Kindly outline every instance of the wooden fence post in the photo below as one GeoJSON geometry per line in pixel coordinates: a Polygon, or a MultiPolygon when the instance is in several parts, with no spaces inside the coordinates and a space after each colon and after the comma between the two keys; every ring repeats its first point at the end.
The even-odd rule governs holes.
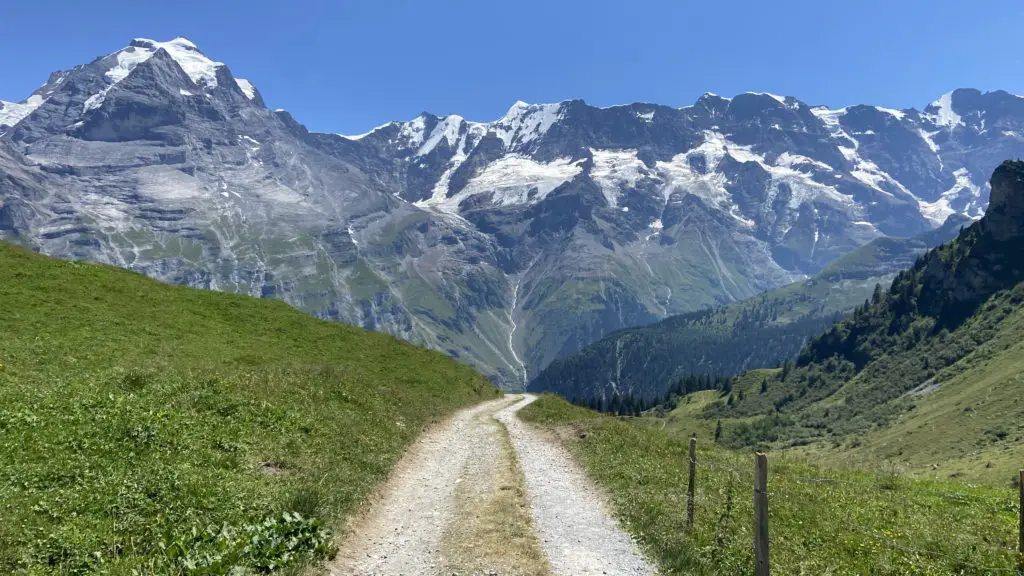
{"type": "Polygon", "coordinates": [[[694,522],[694,508],[695,486],[696,462],[696,434],[692,435],[689,441],[689,476],[687,506],[687,527],[692,529],[694,522]]]}
{"type": "Polygon", "coordinates": [[[767,464],[766,454],[760,453],[755,453],[754,494],[754,519],[755,523],[754,534],[755,576],[769,576],[769,544],[768,521],[767,464]]]}
{"type": "MultiPolygon", "coordinates": [[[[1019,547],[1018,551],[1024,559],[1024,470],[1020,470],[1019,475],[1019,547]]],[[[1020,566],[1022,570],[1024,570],[1024,566],[1020,566]]]]}

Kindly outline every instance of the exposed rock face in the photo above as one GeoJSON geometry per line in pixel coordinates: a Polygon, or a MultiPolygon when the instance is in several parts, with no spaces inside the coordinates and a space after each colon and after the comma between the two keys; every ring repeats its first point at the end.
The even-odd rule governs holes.
{"type": "Polygon", "coordinates": [[[991,179],[991,202],[984,218],[962,232],[955,243],[928,255],[921,270],[921,287],[915,303],[915,311],[937,319],[951,328],[971,315],[978,305],[998,291],[1010,288],[1024,280],[1024,256],[1020,249],[1021,238],[1024,234],[1024,161],[1005,161],[995,170],[991,179]]]}
{"type": "Polygon", "coordinates": [[[1002,241],[1010,241],[1024,234],[1024,162],[1016,161],[1006,161],[998,167],[991,178],[991,200],[985,217],[987,230],[996,239],[1002,241]]]}
{"type": "Polygon", "coordinates": [[[856,106],[834,111],[769,94],[742,94],[731,99],[708,94],[683,109],[643,103],[602,109],[577,101],[539,105],[516,103],[503,118],[488,124],[426,114],[407,122],[394,122],[358,137],[310,133],[286,112],[267,110],[257,89],[183,39],[161,42],[139,39],[115,53],[65,72],[58,72],[26,101],[0,105],[0,234],[53,255],[113,263],[171,282],[283,299],[310,313],[388,332],[450,353],[512,388],[520,385],[555,358],[574,351],[611,331],[747,296],[817,272],[837,257],[881,235],[917,235],[956,213],[979,217],[987,203],[986,175],[1004,158],[1024,155],[1024,99],[1001,92],[953,91],[921,111],[856,106]]]}

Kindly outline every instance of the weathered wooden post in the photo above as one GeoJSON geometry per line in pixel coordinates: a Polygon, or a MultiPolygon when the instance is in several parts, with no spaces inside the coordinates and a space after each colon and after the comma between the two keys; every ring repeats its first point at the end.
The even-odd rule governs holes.
{"type": "MultiPolygon", "coordinates": [[[[1019,475],[1019,546],[1018,550],[1021,556],[1021,565],[1024,564],[1024,470],[1020,470],[1019,475]]],[[[1018,573],[1022,570],[1024,570],[1024,565],[1022,565],[1018,573]]]]}
{"type": "Polygon", "coordinates": [[[767,470],[767,459],[764,453],[755,453],[754,494],[754,519],[755,523],[754,538],[755,576],[769,576],[769,549],[768,516],[767,470]]]}
{"type": "Polygon", "coordinates": [[[689,477],[687,499],[687,527],[692,529],[694,522],[694,509],[695,487],[696,461],[696,434],[693,434],[689,441],[689,477]]]}

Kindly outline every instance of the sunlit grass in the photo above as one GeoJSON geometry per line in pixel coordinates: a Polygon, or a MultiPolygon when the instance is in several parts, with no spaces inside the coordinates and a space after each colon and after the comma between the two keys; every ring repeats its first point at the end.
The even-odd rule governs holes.
{"type": "MultiPolygon", "coordinates": [[[[1012,573],[1017,561],[1017,493],[1006,486],[977,486],[957,482],[911,479],[895,467],[840,471],[819,467],[793,457],[769,453],[769,499],[772,571],[784,575],[931,575],[1012,573]]],[[[699,439],[695,527],[691,530],[684,526],[688,470],[687,439],[662,431],[577,408],[553,396],[545,396],[522,412],[522,418],[547,426],[575,428],[568,446],[592,477],[607,490],[623,524],[668,574],[736,575],[752,573],[752,505],[753,456],[721,449],[706,437],[699,439]]]]}
{"type": "Polygon", "coordinates": [[[408,345],[388,336],[314,319],[278,302],[169,286],[111,267],[46,259],[0,242],[0,461],[0,573],[151,573],[218,574],[233,566],[267,569],[310,562],[330,551],[325,536],[384,478],[397,458],[422,428],[460,406],[497,393],[491,385],[471,370],[441,355],[408,345]]]}

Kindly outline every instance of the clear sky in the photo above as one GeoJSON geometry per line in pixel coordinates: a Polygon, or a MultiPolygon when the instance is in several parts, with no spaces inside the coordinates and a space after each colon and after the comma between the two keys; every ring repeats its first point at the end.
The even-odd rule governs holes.
{"type": "Polygon", "coordinates": [[[185,35],[211,58],[225,62],[236,75],[254,82],[271,108],[285,108],[311,129],[355,134],[390,120],[407,120],[424,111],[483,121],[499,118],[514,101],[551,102],[578,97],[598,106],[645,101],[677,106],[690,104],[706,90],[728,96],[745,91],[764,91],[795,96],[809,103],[836,106],[857,103],[919,108],[956,86],[1024,93],[1024,49],[1018,34],[1024,27],[1024,1],[1020,0],[520,0],[296,0],[290,1],[180,0],[161,2],[150,0],[39,0],[6,2],[0,12],[0,100],[23,100],[55,70],[65,69],[119,49],[136,36],[162,40],[185,35]]]}

